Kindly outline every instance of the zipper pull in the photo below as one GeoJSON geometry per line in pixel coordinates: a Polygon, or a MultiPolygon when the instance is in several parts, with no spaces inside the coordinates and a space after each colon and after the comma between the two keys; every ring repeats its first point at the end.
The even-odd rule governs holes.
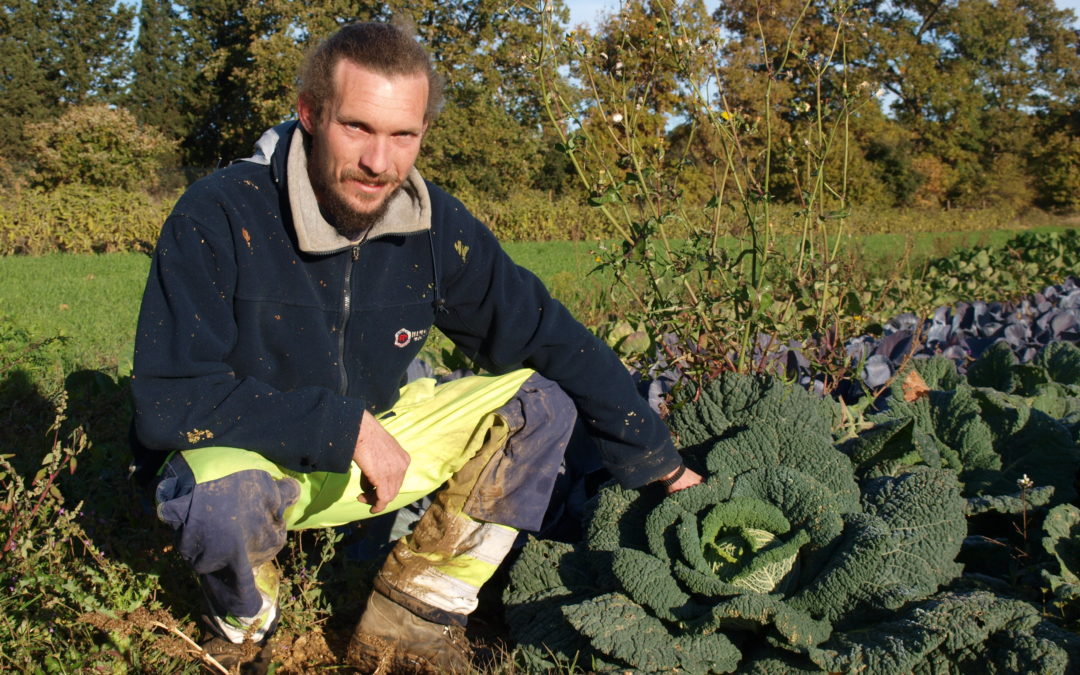
{"type": "Polygon", "coordinates": [[[352,247],[352,259],[354,262],[358,260],[360,256],[359,245],[352,247]]]}

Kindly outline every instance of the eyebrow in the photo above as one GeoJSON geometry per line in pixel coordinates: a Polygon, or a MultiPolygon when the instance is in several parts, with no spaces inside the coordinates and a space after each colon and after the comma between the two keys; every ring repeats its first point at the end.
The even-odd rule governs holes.
{"type": "MultiPolygon", "coordinates": [[[[361,127],[367,131],[371,131],[372,127],[369,123],[361,119],[357,119],[345,116],[337,116],[337,123],[345,125],[353,125],[361,127]]],[[[405,135],[418,136],[422,134],[423,130],[423,124],[419,128],[407,127],[389,132],[389,135],[405,135]]]]}

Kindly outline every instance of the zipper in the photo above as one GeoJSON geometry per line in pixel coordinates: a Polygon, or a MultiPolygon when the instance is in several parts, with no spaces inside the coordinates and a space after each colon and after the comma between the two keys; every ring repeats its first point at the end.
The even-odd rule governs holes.
{"type": "Polygon", "coordinates": [[[339,353],[339,395],[346,396],[348,389],[348,375],[345,364],[345,333],[350,315],[352,294],[351,289],[351,278],[354,264],[358,261],[360,253],[358,244],[352,248],[350,257],[347,261],[344,279],[344,289],[342,303],[342,315],[339,325],[339,337],[338,341],[339,353]]]}

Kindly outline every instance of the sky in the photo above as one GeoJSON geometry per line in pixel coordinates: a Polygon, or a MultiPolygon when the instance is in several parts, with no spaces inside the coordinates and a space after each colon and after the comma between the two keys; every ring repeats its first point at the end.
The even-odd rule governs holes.
{"type": "Polygon", "coordinates": [[[570,25],[576,25],[582,23],[587,23],[591,25],[595,25],[597,17],[602,13],[609,13],[617,9],[619,6],[618,0],[566,0],[566,4],[570,10],[571,18],[570,25]]]}
{"type": "MultiPolygon", "coordinates": [[[[587,23],[594,26],[597,18],[601,13],[609,13],[618,9],[619,5],[618,0],[565,0],[570,10],[571,16],[571,25],[576,25],[580,23],[587,23]]],[[[1057,0],[1057,7],[1071,9],[1080,18],[1080,0],[1057,0]]],[[[714,4],[713,0],[707,0],[708,5],[714,4]]],[[[1077,26],[1080,27],[1080,21],[1077,26]]]]}

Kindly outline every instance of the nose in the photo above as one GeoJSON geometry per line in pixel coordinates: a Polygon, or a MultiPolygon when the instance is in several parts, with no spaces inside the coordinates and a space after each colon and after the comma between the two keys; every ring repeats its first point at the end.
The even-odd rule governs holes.
{"type": "Polygon", "coordinates": [[[382,137],[374,134],[365,145],[359,159],[359,164],[371,174],[376,176],[385,173],[390,167],[390,157],[388,139],[382,137]]]}

